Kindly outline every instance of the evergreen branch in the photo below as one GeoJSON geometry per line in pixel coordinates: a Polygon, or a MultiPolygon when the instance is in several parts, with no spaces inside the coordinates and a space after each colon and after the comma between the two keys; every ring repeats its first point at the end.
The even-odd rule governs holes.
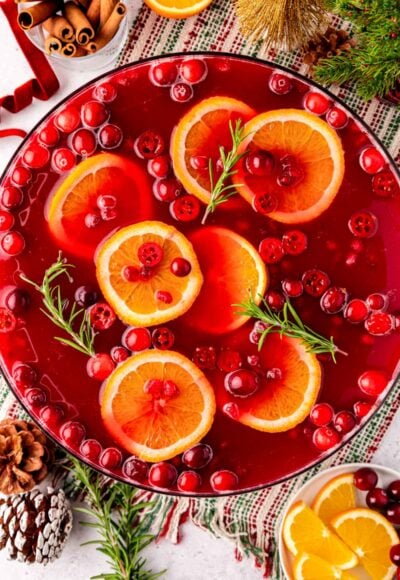
{"type": "Polygon", "coordinates": [[[69,282],[73,281],[68,269],[75,267],[71,264],[67,263],[60,252],[56,261],[45,271],[43,279],[40,285],[21,274],[21,279],[33,286],[42,296],[42,301],[45,307],[40,309],[55,325],[67,333],[73,340],[56,336],[55,339],[65,345],[69,346],[82,353],[92,357],[95,353],[94,348],[94,342],[95,334],[92,328],[88,314],[84,309],[77,309],[76,303],[73,304],[68,315],[67,312],[68,300],[62,298],[60,285],[52,285],[60,276],[65,276],[69,282]],[[78,317],[82,317],[78,332],[74,329],[73,325],[78,317]]]}

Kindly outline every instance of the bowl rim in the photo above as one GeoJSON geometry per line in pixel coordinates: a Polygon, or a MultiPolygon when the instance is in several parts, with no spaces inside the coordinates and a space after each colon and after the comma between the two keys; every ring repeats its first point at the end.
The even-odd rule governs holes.
{"type": "MultiPolygon", "coordinates": [[[[141,65],[169,59],[193,57],[215,57],[238,60],[268,67],[279,71],[306,84],[327,96],[352,116],[361,125],[368,135],[379,147],[385,154],[394,173],[400,182],[400,170],[386,147],[362,118],[337,96],[308,77],[283,65],[249,55],[243,55],[226,52],[210,51],[186,51],[151,56],[118,66],[110,70],[104,71],[65,96],[46,113],[32,128],[17,147],[0,176],[0,186],[10,167],[14,162],[20,152],[44,121],[53,115],[57,109],[81,92],[114,74],[141,65]]],[[[59,446],[66,452],[96,471],[123,483],[127,483],[145,491],[173,497],[192,498],[219,498],[247,494],[264,490],[291,480],[313,468],[320,466],[324,461],[333,456],[361,432],[383,406],[392,391],[400,380],[400,358],[390,381],[383,396],[377,400],[374,411],[359,423],[357,427],[341,440],[340,444],[322,455],[318,459],[302,467],[289,475],[281,476],[273,482],[242,489],[225,491],[220,493],[212,492],[190,493],[154,487],[134,481],[113,473],[81,456],[78,452],[62,444],[38,418],[34,418],[7,376],[7,371],[3,368],[3,363],[0,359],[0,370],[5,382],[27,414],[54,443],[59,446]]]]}

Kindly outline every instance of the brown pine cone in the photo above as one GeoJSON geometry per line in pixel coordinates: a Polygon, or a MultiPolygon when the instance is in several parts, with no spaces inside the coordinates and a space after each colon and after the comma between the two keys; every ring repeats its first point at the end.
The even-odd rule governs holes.
{"type": "Polygon", "coordinates": [[[304,62],[309,65],[310,70],[318,63],[318,61],[323,58],[328,58],[349,51],[356,46],[356,40],[350,37],[348,32],[344,30],[336,29],[332,27],[328,27],[326,31],[316,40],[310,41],[306,49],[306,53],[304,57],[304,62]]]}
{"type": "Polygon", "coordinates": [[[35,424],[22,420],[5,419],[0,422],[0,492],[7,495],[19,493],[31,490],[34,486],[45,478],[48,472],[48,467],[54,462],[54,445],[35,424]]]}

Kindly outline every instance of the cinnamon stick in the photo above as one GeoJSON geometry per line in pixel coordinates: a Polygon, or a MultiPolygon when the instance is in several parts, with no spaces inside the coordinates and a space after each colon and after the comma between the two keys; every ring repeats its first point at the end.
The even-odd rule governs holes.
{"type": "Polygon", "coordinates": [[[75,36],[78,44],[83,45],[87,44],[95,35],[94,30],[91,24],[82,10],[72,1],[69,1],[64,4],[63,13],[65,18],[70,22],[73,27],[75,31],[75,36]]]}
{"type": "Polygon", "coordinates": [[[122,2],[118,2],[115,6],[109,18],[105,24],[101,26],[95,37],[90,44],[91,52],[95,52],[99,50],[105,46],[115,35],[126,13],[126,6],[122,2]]]}
{"type": "Polygon", "coordinates": [[[97,29],[98,26],[100,21],[100,8],[101,0],[91,0],[87,10],[86,15],[88,19],[91,23],[93,27],[93,28],[97,29]]]}
{"type": "Polygon", "coordinates": [[[118,2],[118,0],[100,0],[100,25],[99,23],[100,28],[104,26],[104,25],[109,19],[114,9],[118,2]]]}
{"type": "Polygon", "coordinates": [[[49,18],[43,22],[43,28],[51,35],[49,36],[54,36],[59,39],[66,42],[70,42],[74,41],[75,37],[75,33],[73,27],[65,17],[56,15],[49,18]]]}
{"type": "Polygon", "coordinates": [[[44,21],[54,14],[59,8],[58,0],[46,0],[41,2],[40,2],[31,7],[23,9],[18,15],[18,22],[21,28],[25,30],[28,30],[44,21]]]}
{"type": "Polygon", "coordinates": [[[45,52],[48,54],[56,53],[60,53],[60,52],[62,48],[62,43],[60,39],[54,36],[48,36],[45,40],[45,52]]]}

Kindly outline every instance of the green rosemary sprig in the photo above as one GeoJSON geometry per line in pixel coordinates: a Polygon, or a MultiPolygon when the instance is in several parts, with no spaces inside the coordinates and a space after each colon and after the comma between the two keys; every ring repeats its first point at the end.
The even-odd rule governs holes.
{"type": "Polygon", "coordinates": [[[98,531],[98,539],[86,542],[81,545],[96,545],[98,551],[106,555],[112,572],[95,575],[91,579],[112,580],[154,580],[159,577],[165,572],[153,573],[147,569],[147,563],[140,552],[153,541],[154,537],[146,531],[147,523],[139,519],[140,512],[151,504],[144,502],[133,503],[137,489],[130,485],[121,483],[113,483],[105,488],[102,477],[76,459],[71,457],[73,466],[72,474],[78,484],[85,489],[87,507],[76,507],[74,510],[90,517],[90,521],[80,521],[81,525],[93,528],[98,531]]]}
{"type": "Polygon", "coordinates": [[[95,333],[91,325],[87,311],[84,309],[78,309],[77,304],[73,303],[69,313],[66,312],[68,305],[68,300],[62,298],[60,286],[52,284],[62,276],[66,276],[69,282],[73,280],[68,270],[75,267],[71,264],[67,263],[60,252],[56,261],[45,271],[43,279],[40,285],[31,280],[22,274],[21,277],[24,281],[30,284],[42,295],[42,299],[44,306],[41,310],[54,324],[66,332],[73,340],[62,337],[56,337],[54,338],[63,344],[71,347],[86,355],[91,356],[95,354],[94,345],[95,333]],[[77,331],[73,328],[80,318],[79,327],[77,331]]]}
{"type": "Polygon", "coordinates": [[[258,344],[258,348],[260,351],[267,336],[272,333],[279,333],[280,335],[298,339],[305,345],[307,351],[314,354],[325,353],[331,354],[333,360],[336,364],[336,354],[340,353],[347,356],[347,353],[341,350],[335,345],[332,337],[328,339],[319,334],[303,323],[300,317],[288,299],[287,299],[281,312],[275,312],[270,308],[265,299],[262,299],[261,306],[257,305],[252,296],[248,301],[233,305],[241,309],[237,313],[259,320],[267,325],[265,329],[259,333],[261,334],[258,344]]]}
{"type": "Polygon", "coordinates": [[[209,174],[211,191],[210,196],[210,200],[207,206],[201,223],[204,224],[211,213],[213,213],[219,205],[226,202],[232,196],[236,193],[237,189],[241,184],[234,185],[226,182],[238,171],[233,169],[237,162],[244,156],[245,152],[238,153],[239,147],[248,135],[244,135],[244,127],[241,120],[237,119],[234,127],[230,120],[229,126],[232,142],[232,146],[230,151],[226,154],[224,146],[219,147],[220,158],[222,163],[222,171],[218,179],[215,181],[212,163],[212,160],[209,161],[209,174]]]}

